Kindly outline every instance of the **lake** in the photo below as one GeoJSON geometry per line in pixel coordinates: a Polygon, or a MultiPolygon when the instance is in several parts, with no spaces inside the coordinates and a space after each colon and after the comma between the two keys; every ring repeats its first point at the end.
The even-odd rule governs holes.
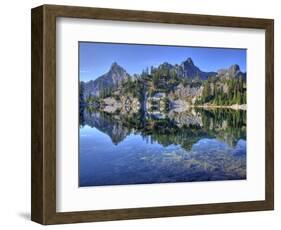
{"type": "Polygon", "coordinates": [[[80,108],[80,134],[79,157],[79,187],[94,186],[117,185],[163,183],[230,180],[241,180],[246,179],[246,111],[227,109],[197,109],[193,108],[187,111],[168,111],[164,113],[147,113],[141,112],[132,114],[128,113],[107,113],[86,108],[80,108]]]}

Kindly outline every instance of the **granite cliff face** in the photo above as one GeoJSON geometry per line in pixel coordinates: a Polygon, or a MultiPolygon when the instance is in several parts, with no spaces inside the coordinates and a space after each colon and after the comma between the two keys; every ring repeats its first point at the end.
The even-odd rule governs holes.
{"type": "MultiPolygon", "coordinates": [[[[239,65],[235,64],[231,66],[227,69],[221,69],[216,72],[205,72],[201,70],[196,66],[191,58],[188,58],[180,64],[173,65],[169,63],[165,62],[157,67],[152,68],[151,72],[156,72],[160,74],[175,74],[178,78],[192,81],[197,78],[200,80],[206,80],[210,77],[217,77],[223,79],[237,78],[241,76],[246,81],[246,74],[241,71],[239,65]]],[[[108,90],[112,90],[117,89],[125,82],[129,79],[134,80],[135,77],[130,76],[125,69],[115,62],[111,66],[110,70],[106,73],[95,80],[87,81],[89,82],[81,82],[81,86],[83,87],[83,95],[85,99],[88,96],[100,96],[101,92],[108,90]]]]}
{"type": "Polygon", "coordinates": [[[110,70],[105,74],[99,77],[95,80],[94,81],[92,80],[88,82],[84,82],[82,83],[84,88],[84,97],[86,97],[90,95],[95,96],[99,96],[103,90],[110,89],[114,89],[119,87],[122,83],[124,81],[128,80],[131,76],[127,73],[125,69],[124,69],[119,65],[115,62],[111,65],[111,66],[110,70]]]}
{"type": "Polygon", "coordinates": [[[182,61],[181,67],[183,72],[183,76],[186,78],[195,79],[197,77],[198,77],[202,80],[206,80],[207,78],[216,74],[215,72],[207,72],[201,71],[198,67],[194,65],[193,60],[190,58],[186,58],[188,59],[183,62],[182,61]]]}
{"type": "Polygon", "coordinates": [[[221,69],[216,72],[205,72],[201,70],[196,66],[191,58],[188,58],[180,64],[173,65],[167,62],[165,62],[156,67],[151,67],[150,72],[148,69],[140,74],[130,76],[123,67],[114,62],[108,72],[95,80],[80,83],[80,104],[90,105],[110,113],[120,112],[124,113],[128,112],[135,113],[142,108],[150,111],[154,110],[167,111],[171,109],[182,111],[193,105],[242,105],[246,104],[246,73],[242,72],[237,64],[233,64],[228,68],[221,69]]]}
{"type": "Polygon", "coordinates": [[[184,61],[182,63],[173,65],[169,63],[165,62],[158,66],[158,67],[152,69],[155,71],[165,72],[165,70],[167,71],[176,73],[177,77],[190,80],[195,80],[193,79],[198,78],[201,80],[206,80],[208,77],[213,76],[217,73],[215,72],[205,72],[201,70],[194,64],[193,60],[189,57],[184,61]]]}
{"type": "MultiPolygon", "coordinates": [[[[84,99],[88,96],[100,96],[101,92],[107,89],[117,89],[122,83],[122,82],[126,81],[130,78],[131,79],[135,79],[127,73],[125,69],[115,62],[111,66],[108,72],[99,77],[93,81],[93,80],[86,82],[80,82],[84,89],[84,99]]],[[[178,78],[185,78],[191,80],[195,79],[197,77],[202,80],[206,80],[210,76],[216,75],[216,72],[205,72],[200,70],[193,62],[191,58],[188,58],[179,65],[173,65],[165,62],[157,67],[153,68],[155,72],[156,71],[163,72],[167,71],[171,73],[172,71],[176,74],[178,78]]],[[[222,75],[224,70],[221,70],[222,75]]]]}
{"type": "Polygon", "coordinates": [[[243,73],[240,69],[239,65],[235,64],[233,65],[232,65],[227,69],[222,69],[218,70],[217,75],[217,77],[224,79],[238,78],[240,77],[244,80],[246,80],[246,73],[243,73]]]}

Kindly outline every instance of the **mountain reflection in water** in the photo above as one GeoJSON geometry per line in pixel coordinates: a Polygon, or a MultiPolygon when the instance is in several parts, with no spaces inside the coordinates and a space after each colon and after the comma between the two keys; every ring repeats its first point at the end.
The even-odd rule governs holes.
{"type": "Polygon", "coordinates": [[[155,113],[146,114],[141,112],[132,114],[112,113],[111,114],[87,108],[80,108],[80,141],[79,172],[79,186],[119,185],[157,183],[203,181],[230,180],[237,180],[246,179],[246,111],[241,110],[221,109],[206,110],[202,109],[193,109],[183,112],[171,111],[159,114],[155,113]]]}

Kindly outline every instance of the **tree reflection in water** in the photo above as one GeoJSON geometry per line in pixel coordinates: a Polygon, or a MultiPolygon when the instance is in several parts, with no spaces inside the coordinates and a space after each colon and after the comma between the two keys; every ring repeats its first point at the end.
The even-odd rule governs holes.
{"type": "Polygon", "coordinates": [[[164,113],[154,112],[148,113],[141,111],[137,113],[122,113],[118,111],[114,113],[108,113],[90,108],[80,108],[80,178],[79,182],[80,186],[108,185],[150,183],[182,182],[195,181],[227,180],[246,179],[246,111],[227,109],[203,109],[193,108],[187,111],[179,112],[171,110],[164,113]],[[101,134],[107,136],[111,139],[105,143],[105,137],[101,138],[101,134]],[[83,135],[87,131],[90,135],[83,135]]]}

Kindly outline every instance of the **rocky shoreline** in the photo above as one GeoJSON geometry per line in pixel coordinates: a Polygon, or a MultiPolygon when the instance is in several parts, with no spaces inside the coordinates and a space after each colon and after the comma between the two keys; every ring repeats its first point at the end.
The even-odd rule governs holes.
{"type": "Polygon", "coordinates": [[[227,109],[242,110],[247,110],[247,106],[246,104],[238,105],[240,104],[226,105],[217,105],[205,104],[203,105],[192,105],[189,107],[198,108],[210,109],[223,108],[227,109]]]}
{"type": "Polygon", "coordinates": [[[192,108],[200,108],[208,110],[221,108],[222,109],[245,110],[247,110],[247,104],[220,105],[216,105],[209,103],[204,104],[200,105],[192,103],[192,101],[182,100],[180,99],[174,100],[168,97],[164,94],[158,94],[153,97],[148,97],[147,94],[142,102],[137,98],[133,97],[130,95],[126,96],[122,96],[117,99],[113,97],[109,97],[101,99],[99,103],[95,107],[92,103],[91,105],[102,111],[110,113],[114,113],[118,111],[122,113],[137,113],[142,107],[147,113],[154,112],[162,112],[167,111],[165,112],[171,111],[182,112],[190,110],[192,108]]]}
{"type": "MultiPolygon", "coordinates": [[[[137,113],[140,108],[141,108],[141,103],[136,99],[138,98],[133,98],[123,97],[122,95],[121,100],[117,100],[113,98],[106,98],[102,100],[102,104],[99,108],[99,110],[104,111],[110,113],[116,113],[114,112],[119,111],[122,113],[137,113]]],[[[247,110],[247,106],[246,104],[238,105],[240,104],[226,105],[215,105],[211,104],[195,105],[183,100],[177,100],[175,101],[170,102],[169,111],[182,112],[190,110],[192,108],[200,108],[208,110],[213,109],[224,109],[243,110],[247,110]]],[[[152,112],[151,107],[152,109],[152,104],[150,100],[147,100],[144,106],[143,107],[146,111],[147,112],[152,112]]],[[[163,103],[159,103],[159,108],[155,110],[159,112],[164,112],[163,103]]],[[[160,102],[162,102],[161,99],[160,102]]]]}

